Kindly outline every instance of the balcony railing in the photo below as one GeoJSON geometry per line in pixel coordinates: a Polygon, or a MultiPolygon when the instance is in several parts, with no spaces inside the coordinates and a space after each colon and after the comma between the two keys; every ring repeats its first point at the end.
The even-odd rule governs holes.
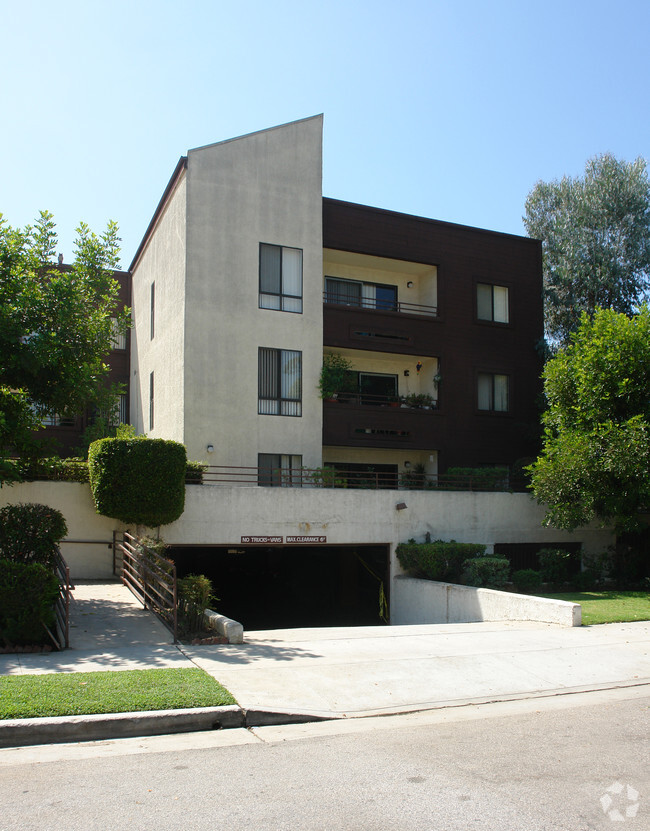
{"type": "Polygon", "coordinates": [[[355,298],[345,294],[330,291],[323,292],[324,303],[360,309],[374,310],[386,312],[395,312],[405,314],[430,316],[437,317],[437,307],[432,306],[382,298],[355,298]]]}
{"type": "Polygon", "coordinates": [[[330,399],[325,399],[330,403],[383,407],[432,410],[437,408],[437,400],[421,398],[422,403],[409,403],[408,397],[393,395],[377,395],[360,392],[340,392],[330,399]]]}
{"type": "Polygon", "coordinates": [[[528,490],[528,480],[500,474],[492,476],[486,474],[461,476],[442,474],[428,474],[407,470],[399,473],[395,471],[374,471],[371,464],[364,470],[325,466],[321,468],[280,468],[276,469],[236,466],[205,465],[200,475],[196,471],[187,479],[188,484],[277,487],[382,489],[449,491],[523,492],[528,490]]]}

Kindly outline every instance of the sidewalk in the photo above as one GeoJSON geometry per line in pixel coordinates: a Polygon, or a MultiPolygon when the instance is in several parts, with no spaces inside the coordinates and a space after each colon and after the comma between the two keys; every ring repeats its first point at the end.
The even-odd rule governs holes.
{"type": "MultiPolygon", "coordinates": [[[[356,717],[396,713],[491,701],[554,695],[594,689],[650,684],[650,622],[643,622],[571,628],[522,622],[281,630],[246,632],[244,645],[173,646],[169,632],[120,585],[80,584],[75,592],[70,650],[42,655],[0,655],[0,674],[116,670],[153,667],[199,666],[228,688],[245,712],[256,715],[258,724],[267,720],[356,717]]],[[[145,718],[134,713],[130,722],[145,718]]]]}

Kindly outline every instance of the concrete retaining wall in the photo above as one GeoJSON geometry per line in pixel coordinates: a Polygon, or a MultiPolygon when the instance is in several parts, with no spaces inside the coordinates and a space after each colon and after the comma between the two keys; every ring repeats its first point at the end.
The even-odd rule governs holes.
{"type": "Polygon", "coordinates": [[[579,604],[500,591],[439,582],[400,575],[394,578],[392,585],[391,624],[455,623],[501,621],[534,621],[557,624],[564,626],[581,626],[581,608],[579,604]]]}

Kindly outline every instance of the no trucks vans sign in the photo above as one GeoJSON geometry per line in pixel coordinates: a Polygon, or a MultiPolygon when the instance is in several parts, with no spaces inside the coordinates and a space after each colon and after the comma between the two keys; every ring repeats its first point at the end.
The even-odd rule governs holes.
{"type": "Polygon", "coordinates": [[[259,545],[282,544],[300,544],[304,545],[323,544],[327,543],[327,536],[287,536],[286,539],[282,536],[241,536],[241,544],[252,545],[261,544],[259,545]]]}

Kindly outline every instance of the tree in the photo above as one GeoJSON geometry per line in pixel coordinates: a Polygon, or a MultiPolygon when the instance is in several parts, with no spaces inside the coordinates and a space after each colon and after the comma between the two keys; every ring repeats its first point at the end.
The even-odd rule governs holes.
{"type": "Polygon", "coordinates": [[[640,529],[639,511],[650,505],[650,309],[645,304],[633,318],[610,310],[597,310],[592,319],[585,313],[569,344],[547,363],[544,371],[545,389],[548,407],[542,418],[545,431],[542,454],[530,468],[534,493],[539,502],[547,504],[546,522],[560,528],[572,529],[596,519],[605,524],[612,524],[617,532],[640,529]]]}
{"type": "Polygon", "coordinates": [[[646,297],[650,276],[650,189],[645,160],[639,158],[631,164],[618,160],[610,154],[601,154],[586,162],[584,178],[563,177],[560,181],[538,182],[526,199],[524,223],[529,236],[542,239],[546,334],[552,345],[568,344],[571,333],[578,327],[583,312],[591,314],[600,306],[631,316],[646,297]]]}
{"type": "Polygon", "coordinates": [[[128,309],[118,309],[118,285],[111,274],[119,264],[117,225],[110,221],[103,235],[97,236],[83,223],[78,226],[74,260],[70,268],[54,263],[57,241],[53,216],[42,211],[36,223],[21,230],[10,227],[0,213],[0,483],[17,477],[9,458],[12,452],[26,452],[35,447],[32,430],[38,427],[45,414],[75,415],[96,398],[107,376],[108,368],[104,360],[109,351],[116,331],[125,331],[128,326],[128,309]]]}

